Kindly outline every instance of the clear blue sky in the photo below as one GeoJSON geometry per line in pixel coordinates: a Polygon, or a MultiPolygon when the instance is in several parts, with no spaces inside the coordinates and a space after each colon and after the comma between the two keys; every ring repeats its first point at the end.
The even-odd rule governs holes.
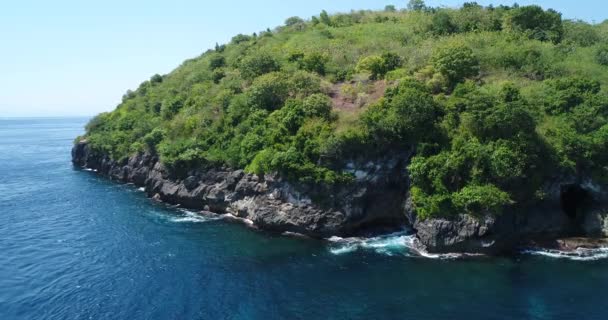
{"type": "MultiPolygon", "coordinates": [[[[279,25],[289,16],[311,17],[324,9],[330,12],[347,11],[354,9],[379,9],[390,3],[403,8],[407,0],[394,1],[362,0],[297,0],[230,0],[218,1],[184,0],[161,1],[119,0],[90,1],[76,0],[3,0],[0,4],[0,117],[21,116],[62,116],[91,115],[113,109],[127,89],[135,87],[154,73],[168,73],[184,60],[198,55],[218,42],[224,43],[237,33],[251,33],[279,25]]],[[[608,17],[606,0],[544,0],[532,1],[522,0],[519,4],[536,4],[561,11],[565,17],[600,22],[608,17]]],[[[427,0],[427,6],[459,6],[464,0],[427,0]]],[[[476,1],[481,4],[512,4],[512,2],[490,1],[476,1]]]]}

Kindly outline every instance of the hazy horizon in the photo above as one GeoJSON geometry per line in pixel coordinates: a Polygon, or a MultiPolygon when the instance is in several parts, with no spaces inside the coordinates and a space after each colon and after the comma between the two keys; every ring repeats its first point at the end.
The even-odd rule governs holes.
{"type": "MultiPolygon", "coordinates": [[[[246,1],[214,3],[202,3],[192,0],[186,0],[160,4],[154,2],[132,1],[127,4],[114,0],[107,1],[102,4],[87,4],[77,1],[64,0],[51,3],[25,0],[20,2],[0,5],[0,33],[3,39],[0,50],[5,56],[0,61],[0,70],[4,76],[0,80],[0,118],[49,117],[89,117],[101,112],[113,110],[128,89],[134,89],[151,75],[169,73],[187,59],[198,56],[217,43],[226,43],[237,33],[249,34],[281,25],[290,15],[308,18],[324,9],[331,13],[362,9],[381,9],[391,3],[402,9],[408,1],[385,1],[359,0],[328,3],[318,0],[304,2],[270,0],[261,5],[246,1]]],[[[607,6],[599,0],[577,1],[540,1],[517,1],[520,5],[535,4],[561,11],[565,19],[579,19],[600,23],[607,6]]],[[[430,6],[459,6],[465,1],[445,0],[441,1],[425,1],[430,6]]],[[[513,1],[476,1],[483,5],[513,4],[513,1]]]]}

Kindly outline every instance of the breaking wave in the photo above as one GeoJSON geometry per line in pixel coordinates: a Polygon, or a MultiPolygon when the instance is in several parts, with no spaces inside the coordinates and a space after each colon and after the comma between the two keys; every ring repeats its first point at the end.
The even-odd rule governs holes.
{"type": "Polygon", "coordinates": [[[525,254],[537,256],[541,256],[558,259],[566,259],[576,261],[593,261],[607,259],[608,257],[608,248],[579,248],[572,251],[565,251],[550,249],[527,249],[522,251],[523,254],[525,254]]]}
{"type": "Polygon", "coordinates": [[[333,254],[338,255],[350,253],[357,251],[364,250],[373,251],[377,253],[392,256],[396,255],[405,256],[420,256],[414,248],[414,241],[415,237],[404,231],[395,233],[373,237],[366,238],[364,237],[352,237],[348,238],[334,237],[329,238],[329,251],[333,254]]]}
{"type": "Polygon", "coordinates": [[[180,210],[181,214],[171,217],[169,220],[173,222],[180,223],[200,223],[218,220],[223,218],[221,216],[209,214],[200,213],[187,210],[180,210]]]}

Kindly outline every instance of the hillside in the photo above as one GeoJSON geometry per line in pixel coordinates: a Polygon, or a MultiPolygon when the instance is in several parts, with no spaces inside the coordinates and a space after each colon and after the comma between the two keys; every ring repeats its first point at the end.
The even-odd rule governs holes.
{"type": "MultiPolygon", "coordinates": [[[[98,115],[88,125],[84,139],[92,149],[124,164],[134,154],[156,154],[172,176],[183,180],[191,169],[227,167],[261,175],[275,173],[289,181],[310,185],[338,186],[353,183],[357,175],[347,168],[350,161],[413,150],[414,156],[407,167],[412,203],[420,219],[467,213],[474,216],[499,215],[506,207],[527,207],[548,197],[548,185],[560,179],[601,188],[608,180],[608,22],[597,24],[562,19],[560,13],[534,6],[483,7],[470,2],[457,9],[425,7],[420,1],[411,1],[407,9],[400,10],[388,5],[384,11],[357,11],[333,15],[323,12],[309,20],[293,17],[286,20],[285,25],[250,35],[237,35],[229,42],[184,63],[168,75],[155,75],[124,95],[122,103],[112,112],[98,115]]],[[[580,209],[576,203],[563,209],[574,215],[580,209]]]]}

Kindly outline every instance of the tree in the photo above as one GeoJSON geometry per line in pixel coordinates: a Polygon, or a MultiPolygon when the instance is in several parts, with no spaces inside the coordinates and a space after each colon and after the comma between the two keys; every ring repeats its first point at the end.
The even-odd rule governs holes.
{"type": "Polygon", "coordinates": [[[432,19],[432,23],[430,27],[432,33],[439,36],[444,35],[448,35],[453,33],[457,31],[457,27],[452,21],[452,19],[449,14],[443,11],[439,11],[433,15],[432,19]]]}
{"type": "Polygon", "coordinates": [[[332,24],[331,18],[329,16],[327,12],[328,11],[323,10],[320,15],[320,22],[328,26],[331,26],[332,24]]]}
{"type": "Polygon", "coordinates": [[[384,11],[389,12],[395,12],[397,11],[395,6],[393,5],[386,5],[384,11]]]}
{"type": "Polygon", "coordinates": [[[154,84],[158,84],[162,82],[163,81],[163,77],[161,75],[157,74],[156,74],[152,76],[150,80],[150,83],[154,84]]]}
{"type": "Polygon", "coordinates": [[[289,17],[291,18],[286,19],[285,24],[287,26],[292,26],[297,24],[304,23],[304,21],[302,18],[295,16],[293,17],[289,17]]]}
{"type": "Polygon", "coordinates": [[[568,20],[564,22],[564,41],[577,44],[583,47],[588,47],[593,45],[597,43],[601,40],[600,36],[595,27],[583,21],[577,20],[568,20]]]}
{"type": "Polygon", "coordinates": [[[424,1],[422,0],[410,0],[408,3],[407,8],[408,10],[413,11],[422,11],[427,9],[427,8],[424,1]]]}
{"type": "Polygon", "coordinates": [[[214,70],[225,66],[225,58],[220,54],[212,54],[209,60],[209,64],[210,70],[214,70]]]}
{"type": "Polygon", "coordinates": [[[247,35],[241,34],[237,34],[239,35],[234,36],[231,41],[234,44],[238,44],[249,41],[253,38],[252,37],[247,35]]]}
{"type": "Polygon", "coordinates": [[[470,48],[463,44],[457,43],[453,43],[449,45],[438,49],[433,55],[431,60],[434,68],[447,78],[451,87],[455,86],[457,83],[461,82],[467,78],[478,75],[479,71],[479,61],[470,48]]]}
{"type": "Polygon", "coordinates": [[[543,41],[549,41],[554,43],[558,43],[562,40],[564,33],[561,14],[551,9],[545,11],[539,6],[532,5],[517,8],[511,11],[507,16],[505,22],[505,29],[512,32],[522,33],[532,39],[543,41]]]}

